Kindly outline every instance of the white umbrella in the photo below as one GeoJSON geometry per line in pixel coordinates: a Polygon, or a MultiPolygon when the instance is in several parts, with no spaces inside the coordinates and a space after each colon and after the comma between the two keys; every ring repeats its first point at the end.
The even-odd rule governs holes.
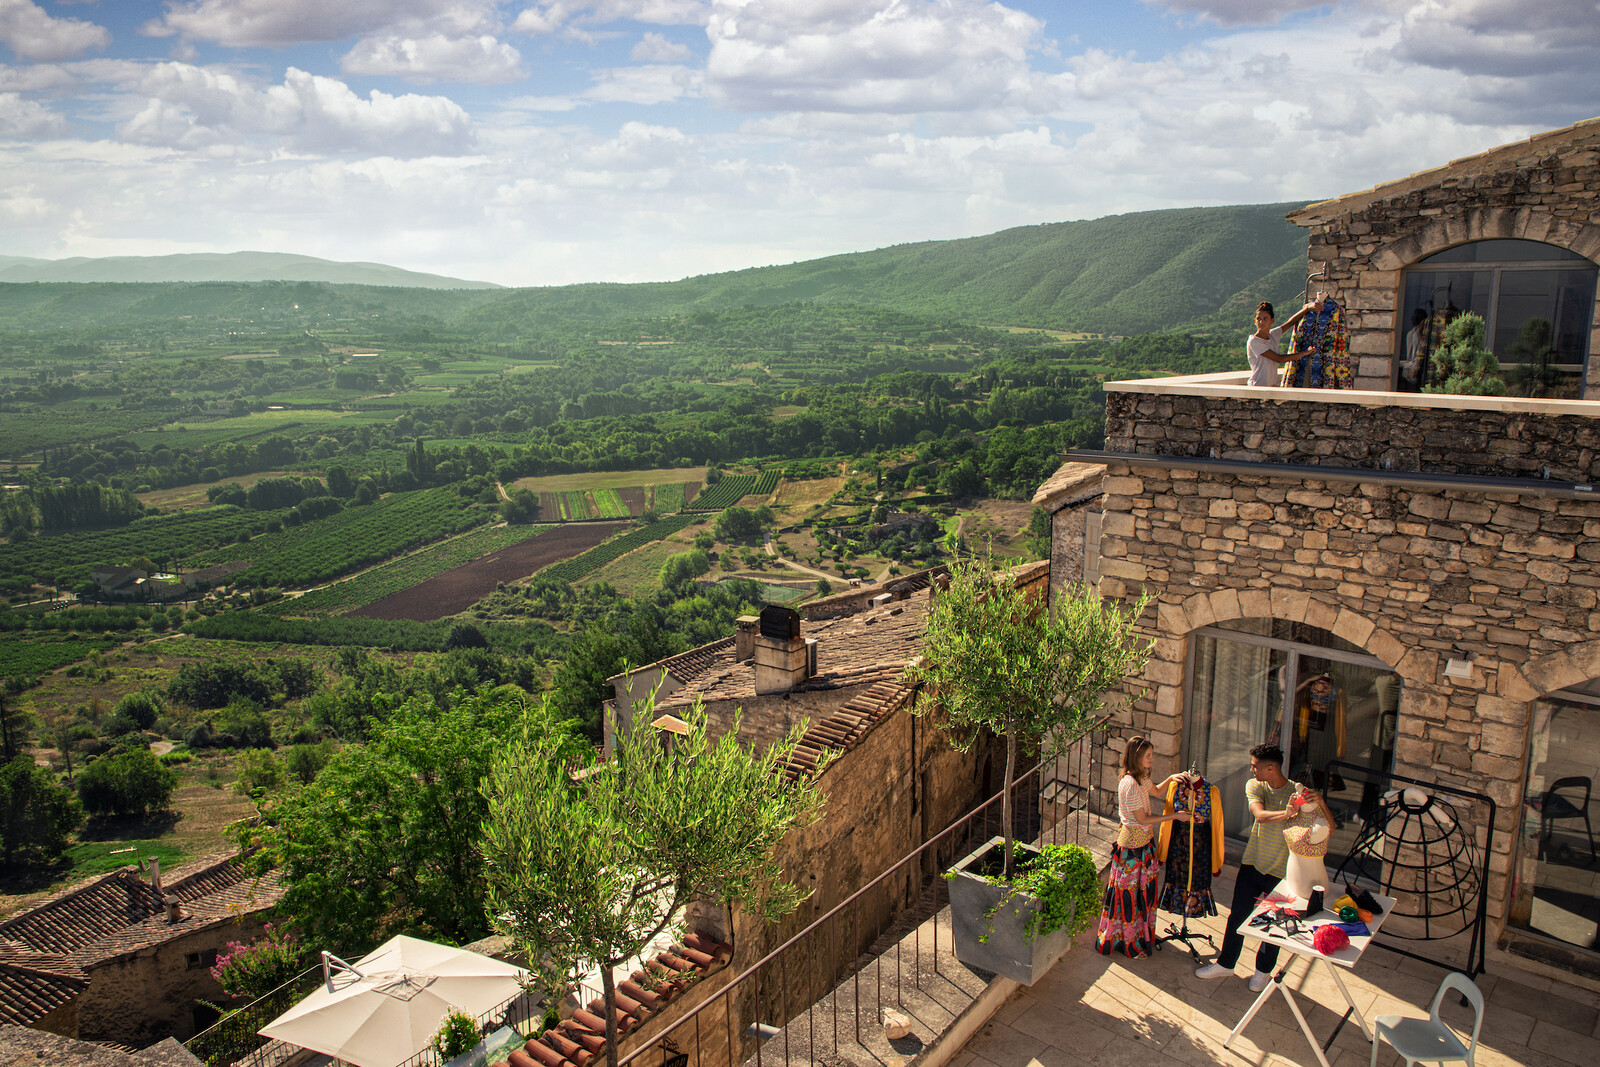
{"type": "Polygon", "coordinates": [[[519,993],[525,970],[472,952],[398,935],[351,966],[323,952],[324,984],[258,1033],[330,1055],[361,1067],[394,1067],[426,1048],[452,1008],[476,1017],[512,999],[519,993]]]}

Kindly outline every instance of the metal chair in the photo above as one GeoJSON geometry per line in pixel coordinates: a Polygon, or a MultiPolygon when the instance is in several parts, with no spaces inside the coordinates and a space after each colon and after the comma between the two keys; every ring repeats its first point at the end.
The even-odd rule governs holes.
{"type": "Polygon", "coordinates": [[[1540,855],[1548,858],[1549,847],[1553,831],[1551,824],[1559,820],[1583,820],[1589,841],[1590,863],[1594,863],[1597,857],[1594,836],[1589,816],[1592,781],[1588,776],[1572,776],[1558,779],[1542,795],[1540,807],[1540,855]],[[1579,804],[1561,792],[1565,790],[1582,790],[1582,800],[1579,804]]]}
{"type": "Polygon", "coordinates": [[[1422,1019],[1392,1015],[1378,1016],[1373,1023],[1374,1029],[1370,1066],[1376,1067],[1380,1039],[1387,1040],[1409,1067],[1419,1061],[1439,1063],[1461,1061],[1472,1067],[1484,1010],[1483,995],[1474,982],[1464,974],[1452,972],[1443,979],[1432,1001],[1429,1019],[1422,1019]],[[1464,1046],[1454,1031],[1442,1022],[1439,1011],[1444,996],[1452,989],[1457,990],[1473,1008],[1475,1016],[1469,1043],[1464,1046]]]}

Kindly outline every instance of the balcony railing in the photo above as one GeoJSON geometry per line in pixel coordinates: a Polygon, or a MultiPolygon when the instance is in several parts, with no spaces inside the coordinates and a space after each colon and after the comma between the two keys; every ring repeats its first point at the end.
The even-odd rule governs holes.
{"type": "MultiPolygon", "coordinates": [[[[733,1067],[748,1060],[762,1067],[764,1042],[809,1009],[813,1016],[805,1029],[806,1059],[818,1063],[818,1042],[837,1044],[845,1037],[861,1045],[863,1016],[876,1023],[886,1005],[901,1005],[908,994],[940,976],[939,923],[930,923],[932,973],[922,971],[922,924],[912,938],[912,966],[905,967],[905,940],[897,941],[892,954],[875,955],[862,967],[855,949],[864,916],[881,913],[908,877],[918,880],[922,901],[912,912],[937,912],[947,899],[941,869],[1000,831],[1002,791],[995,795],[945,828],[748,968],[684,1016],[621,1058],[618,1067],[733,1067]],[[794,1005],[793,991],[825,967],[842,978],[809,1004],[794,1005]]],[[[1038,844],[1102,843],[1105,823],[1101,817],[1115,799],[1099,785],[1104,767],[1098,740],[1110,720],[1106,717],[1054,759],[1027,769],[1012,782],[1014,830],[1019,841],[1038,844]]],[[[784,1067],[800,1049],[797,1040],[780,1042],[784,1067]]]]}

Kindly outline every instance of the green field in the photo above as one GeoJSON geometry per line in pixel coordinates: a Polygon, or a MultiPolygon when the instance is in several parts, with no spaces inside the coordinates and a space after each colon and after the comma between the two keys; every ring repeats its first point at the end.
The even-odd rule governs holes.
{"type": "Polygon", "coordinates": [[[7,634],[0,638],[0,677],[15,677],[43,674],[119,644],[117,640],[100,638],[47,641],[35,636],[22,636],[15,634],[7,634]]]}
{"type": "Polygon", "coordinates": [[[687,481],[703,481],[707,470],[703,467],[667,468],[645,470],[580,473],[522,478],[506,486],[507,490],[526,489],[536,493],[601,488],[619,489],[640,486],[658,486],[664,483],[683,483],[687,481]]]}

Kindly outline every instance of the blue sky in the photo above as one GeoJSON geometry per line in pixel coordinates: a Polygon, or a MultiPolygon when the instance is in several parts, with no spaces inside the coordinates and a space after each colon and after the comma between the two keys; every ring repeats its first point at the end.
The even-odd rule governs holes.
{"type": "Polygon", "coordinates": [[[368,261],[512,285],[659,280],[1033,224],[1172,206],[1311,200],[1350,191],[1600,113],[1600,4],[1593,0],[1022,0],[51,0],[0,0],[0,255],[60,257],[264,250],[368,261]]]}

